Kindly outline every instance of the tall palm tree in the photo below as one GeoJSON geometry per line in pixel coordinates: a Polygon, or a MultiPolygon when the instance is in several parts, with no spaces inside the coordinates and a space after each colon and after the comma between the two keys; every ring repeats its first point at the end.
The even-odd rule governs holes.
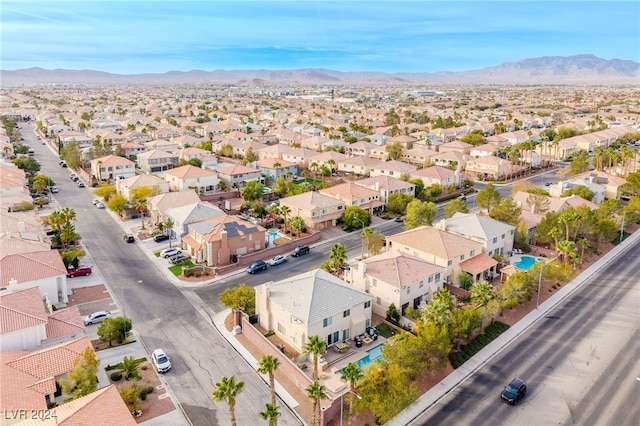
{"type": "Polygon", "coordinates": [[[288,206],[284,205],[280,207],[280,214],[282,214],[284,219],[284,228],[286,232],[287,220],[287,216],[291,213],[291,209],[288,206]]]}
{"type": "Polygon", "coordinates": [[[354,392],[358,381],[364,377],[364,374],[361,368],[355,363],[351,362],[341,371],[342,379],[349,381],[349,390],[351,391],[349,394],[349,401],[348,420],[347,425],[351,426],[351,422],[353,413],[354,399],[354,392]]]}
{"type": "Polygon", "coordinates": [[[277,419],[280,415],[279,406],[278,408],[275,404],[267,403],[265,409],[259,413],[260,417],[269,422],[269,426],[277,426],[277,419]]]}
{"type": "Polygon", "coordinates": [[[568,265],[570,260],[577,258],[577,248],[575,243],[571,241],[567,240],[563,240],[558,243],[557,251],[563,256],[565,266],[568,265]]]}
{"type": "Polygon", "coordinates": [[[326,350],[326,342],[316,335],[317,336],[310,336],[308,342],[304,346],[304,353],[313,355],[313,371],[312,376],[314,380],[318,380],[318,356],[326,350]]]}
{"type": "Polygon", "coordinates": [[[306,388],[307,395],[314,401],[314,405],[312,419],[312,426],[319,425],[321,424],[320,413],[320,400],[328,398],[326,387],[320,383],[316,378],[313,383],[306,388]]]}
{"type": "Polygon", "coordinates": [[[584,256],[585,250],[591,247],[590,241],[582,237],[577,243],[581,248],[580,260],[580,264],[582,264],[584,256]]]}
{"type": "Polygon", "coordinates": [[[76,218],[76,211],[68,207],[64,207],[60,212],[64,224],[68,224],[75,220],[76,218]]]}
{"type": "Polygon", "coordinates": [[[51,227],[52,228],[58,230],[59,232],[64,224],[64,218],[59,210],[54,210],[48,217],[48,222],[51,227]]]}
{"type": "Polygon", "coordinates": [[[257,372],[261,374],[268,374],[269,378],[269,382],[271,395],[271,404],[275,406],[276,405],[275,390],[275,386],[274,373],[277,368],[280,364],[279,359],[271,355],[266,355],[261,358],[259,366],[257,372]]]}
{"type": "Polygon", "coordinates": [[[235,412],[234,410],[236,402],[236,398],[242,391],[244,387],[244,382],[240,381],[236,381],[236,377],[234,375],[230,377],[222,377],[220,381],[215,385],[216,387],[211,396],[211,399],[215,401],[226,401],[228,404],[228,408],[231,426],[236,426],[235,412]]]}
{"type": "Polygon", "coordinates": [[[347,258],[347,254],[345,246],[341,243],[336,243],[331,249],[330,255],[329,259],[334,273],[340,270],[347,258]]]}

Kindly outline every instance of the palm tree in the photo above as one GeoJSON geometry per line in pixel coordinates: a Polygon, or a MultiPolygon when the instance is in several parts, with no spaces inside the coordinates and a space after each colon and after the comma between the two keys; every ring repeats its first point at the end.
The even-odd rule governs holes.
{"type": "Polygon", "coordinates": [[[316,378],[313,383],[306,388],[307,395],[314,401],[314,406],[311,426],[320,425],[320,399],[327,399],[328,397],[325,386],[321,384],[316,378]]]}
{"type": "Polygon", "coordinates": [[[479,304],[480,306],[484,306],[490,301],[494,299],[495,295],[495,291],[492,285],[486,281],[480,281],[473,284],[471,288],[470,295],[472,301],[479,304]]]}
{"type": "Polygon", "coordinates": [[[126,380],[140,380],[141,377],[138,371],[141,363],[146,360],[143,358],[136,359],[134,356],[130,356],[128,357],[124,357],[123,361],[115,365],[114,369],[121,372],[124,376],[126,380]]]}
{"type": "Polygon", "coordinates": [[[583,238],[576,243],[581,246],[580,263],[581,264],[582,264],[584,256],[585,250],[591,247],[590,243],[587,239],[583,238]]]}
{"type": "Polygon", "coordinates": [[[364,377],[364,374],[361,368],[355,363],[351,362],[341,371],[342,379],[349,381],[349,390],[351,391],[349,394],[349,401],[348,420],[347,425],[351,426],[352,414],[353,416],[354,395],[353,393],[356,387],[358,381],[364,377]]]}
{"type": "Polygon", "coordinates": [[[236,402],[236,398],[242,391],[244,387],[244,382],[241,381],[237,382],[234,375],[230,377],[222,377],[220,381],[215,385],[216,387],[210,398],[215,401],[226,401],[228,404],[229,417],[231,426],[236,426],[235,412],[234,409],[236,402]]]}
{"type": "Polygon", "coordinates": [[[76,211],[68,207],[64,207],[60,212],[64,224],[68,224],[75,220],[76,216],[76,211]]]}
{"type": "Polygon", "coordinates": [[[568,265],[570,259],[575,259],[577,256],[577,248],[575,243],[568,240],[564,240],[559,242],[557,250],[563,257],[564,262],[565,266],[568,265]]]}
{"type": "Polygon", "coordinates": [[[554,226],[550,229],[549,234],[554,240],[554,247],[556,247],[557,249],[558,243],[558,237],[562,234],[562,230],[559,228],[554,226]]]}
{"type": "Polygon", "coordinates": [[[271,355],[266,355],[261,358],[259,366],[257,372],[261,374],[268,374],[269,378],[269,382],[271,394],[271,404],[275,406],[276,405],[275,390],[275,386],[274,373],[277,368],[280,364],[279,359],[271,355]]]}
{"type": "Polygon", "coordinates": [[[317,336],[310,336],[308,342],[304,346],[304,353],[308,354],[312,354],[313,358],[313,371],[312,376],[314,380],[318,380],[318,356],[325,351],[326,347],[326,342],[316,335],[317,336]]]}
{"type": "Polygon", "coordinates": [[[329,259],[333,272],[336,272],[340,270],[347,258],[347,254],[345,246],[341,243],[336,243],[331,250],[329,259]]]}
{"type": "Polygon", "coordinates": [[[275,404],[267,403],[265,409],[259,413],[260,417],[269,422],[269,426],[277,426],[277,419],[280,415],[279,406],[278,408],[275,404]]]}
{"type": "Polygon", "coordinates": [[[64,224],[64,218],[59,210],[54,210],[48,217],[48,222],[51,227],[52,228],[58,230],[59,232],[64,224]]]}
{"type": "Polygon", "coordinates": [[[284,228],[286,232],[287,219],[287,216],[291,213],[291,209],[287,206],[285,205],[280,207],[280,214],[282,214],[284,219],[284,228]]]}
{"type": "Polygon", "coordinates": [[[300,237],[302,231],[305,227],[305,223],[303,218],[299,216],[294,216],[296,217],[291,218],[289,222],[291,227],[297,230],[298,232],[298,237],[300,237]]]}

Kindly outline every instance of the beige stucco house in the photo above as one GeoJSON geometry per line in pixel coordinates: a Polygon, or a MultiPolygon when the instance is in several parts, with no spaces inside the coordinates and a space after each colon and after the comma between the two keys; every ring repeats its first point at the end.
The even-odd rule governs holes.
{"type": "Polygon", "coordinates": [[[364,186],[358,185],[354,182],[347,182],[340,184],[319,190],[320,194],[327,195],[331,197],[342,201],[346,207],[357,206],[371,214],[373,214],[383,209],[384,204],[380,199],[380,194],[377,190],[368,188],[364,186]]]}
{"type": "Polygon", "coordinates": [[[96,179],[100,181],[110,181],[129,178],[135,176],[135,163],[129,159],[113,155],[106,156],[91,160],[91,175],[96,179]]]}
{"type": "Polygon", "coordinates": [[[130,201],[133,197],[132,190],[137,188],[146,187],[150,188],[154,194],[159,194],[169,192],[169,182],[152,175],[138,175],[125,179],[118,179],[115,183],[117,193],[123,196],[130,201]]]}
{"type": "Polygon", "coordinates": [[[190,165],[185,165],[164,172],[163,176],[165,181],[169,182],[169,190],[173,192],[189,190],[194,190],[198,193],[202,194],[220,192],[220,180],[216,172],[190,165]]]}
{"type": "Polygon", "coordinates": [[[299,216],[303,219],[307,227],[317,230],[335,226],[337,221],[345,210],[345,205],[344,201],[320,193],[315,191],[311,191],[293,196],[280,199],[280,207],[286,206],[290,209],[289,218],[299,216]]]}

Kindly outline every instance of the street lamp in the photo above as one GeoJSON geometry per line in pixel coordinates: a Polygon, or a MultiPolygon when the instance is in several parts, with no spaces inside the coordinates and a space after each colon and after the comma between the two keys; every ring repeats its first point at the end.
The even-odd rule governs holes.
{"type": "MultiPolygon", "coordinates": [[[[341,394],[340,416],[340,426],[344,425],[343,424],[343,403],[344,389],[341,394]]],[[[359,400],[363,399],[362,398],[361,396],[350,390],[349,389],[347,393],[351,393],[352,394],[359,400]]]]}
{"type": "Polygon", "coordinates": [[[621,222],[620,235],[620,242],[621,244],[623,240],[624,228],[625,218],[626,214],[626,210],[624,211],[623,212],[623,217],[621,222]]]}
{"type": "Polygon", "coordinates": [[[356,216],[355,217],[362,225],[362,231],[361,235],[362,239],[361,250],[361,260],[363,259],[364,255],[364,232],[365,224],[363,220],[356,216]]]}

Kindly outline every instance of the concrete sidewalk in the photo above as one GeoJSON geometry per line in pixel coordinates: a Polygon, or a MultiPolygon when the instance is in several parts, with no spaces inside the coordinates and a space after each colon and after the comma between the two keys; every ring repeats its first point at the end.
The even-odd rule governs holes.
{"type": "Polygon", "coordinates": [[[594,273],[607,265],[615,257],[640,238],[640,232],[636,232],[601,258],[590,267],[579,275],[572,281],[564,286],[556,293],[544,302],[540,304],[539,308],[529,313],[505,332],[435,386],[422,395],[417,401],[398,415],[387,424],[393,426],[410,425],[420,416],[426,412],[438,402],[486,364],[490,360],[514,340],[525,332],[534,324],[581,287],[594,273]]]}

